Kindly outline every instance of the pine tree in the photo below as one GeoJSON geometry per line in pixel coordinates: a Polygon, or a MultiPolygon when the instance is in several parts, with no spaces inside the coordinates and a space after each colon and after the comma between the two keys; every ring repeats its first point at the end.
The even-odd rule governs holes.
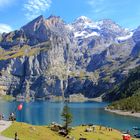
{"type": "Polygon", "coordinates": [[[70,110],[67,104],[66,104],[63,109],[61,116],[62,116],[62,119],[64,123],[63,127],[68,135],[69,131],[70,133],[70,128],[69,127],[72,122],[72,113],[71,115],[70,110]]]}

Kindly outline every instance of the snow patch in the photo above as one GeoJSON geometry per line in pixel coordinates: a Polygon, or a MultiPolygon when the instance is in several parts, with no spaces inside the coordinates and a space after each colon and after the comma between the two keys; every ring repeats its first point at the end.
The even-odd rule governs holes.
{"type": "Polygon", "coordinates": [[[81,32],[75,32],[74,35],[76,37],[81,37],[86,35],[88,33],[84,31],[81,32]]]}
{"type": "Polygon", "coordinates": [[[120,41],[124,41],[132,37],[133,36],[133,32],[130,32],[130,34],[125,36],[118,37],[117,40],[120,41]]]}
{"type": "Polygon", "coordinates": [[[77,20],[81,20],[81,19],[85,21],[86,20],[90,20],[88,17],[84,16],[79,16],[81,17],[77,18],[77,20]]]}
{"type": "Polygon", "coordinates": [[[89,33],[85,31],[81,31],[83,32],[75,32],[74,35],[77,39],[79,37],[86,38],[94,36],[99,36],[101,35],[96,32],[89,33]]]}
{"type": "Polygon", "coordinates": [[[73,26],[69,24],[65,26],[67,27],[66,28],[70,30],[73,30],[73,26]]]}
{"type": "Polygon", "coordinates": [[[103,21],[101,20],[99,21],[98,21],[95,23],[99,26],[102,26],[103,25],[103,21]]]}
{"type": "Polygon", "coordinates": [[[94,36],[99,36],[101,35],[96,32],[91,32],[93,33],[89,34],[86,36],[84,37],[86,38],[94,36]]]}
{"type": "Polygon", "coordinates": [[[95,23],[93,23],[85,22],[84,30],[86,28],[96,29],[100,30],[101,28],[95,23]]]}

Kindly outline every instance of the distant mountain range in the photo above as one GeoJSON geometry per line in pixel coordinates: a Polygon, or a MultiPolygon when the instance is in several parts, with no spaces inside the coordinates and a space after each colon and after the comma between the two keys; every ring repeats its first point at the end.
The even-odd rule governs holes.
{"type": "Polygon", "coordinates": [[[67,97],[71,94],[76,94],[81,93],[85,96],[90,98],[107,95],[108,91],[125,78],[127,77],[129,70],[140,65],[140,27],[134,30],[125,29],[120,26],[111,20],[107,19],[95,22],[88,18],[83,16],[79,17],[72,24],[67,24],[59,17],[55,16],[51,16],[47,19],[42,16],[40,16],[35,19],[18,30],[8,33],[3,33],[0,37],[0,87],[1,93],[7,93],[15,96],[19,94],[26,96],[29,96],[37,98],[48,98],[53,95],[58,96],[63,96],[67,97]]]}

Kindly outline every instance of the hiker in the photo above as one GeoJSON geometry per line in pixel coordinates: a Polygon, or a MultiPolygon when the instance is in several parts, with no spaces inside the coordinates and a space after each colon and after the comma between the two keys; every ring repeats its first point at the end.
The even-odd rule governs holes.
{"type": "Polygon", "coordinates": [[[4,114],[2,114],[2,118],[4,121],[4,114]]]}
{"type": "Polygon", "coordinates": [[[2,120],[2,114],[0,114],[0,120],[2,120]]]}
{"type": "Polygon", "coordinates": [[[20,140],[18,138],[17,131],[15,134],[15,140],[20,140]]]}
{"type": "Polygon", "coordinates": [[[93,130],[94,133],[95,131],[95,126],[92,126],[93,130]]]}
{"type": "Polygon", "coordinates": [[[3,120],[4,119],[4,115],[2,114],[0,114],[0,120],[3,120]]]}

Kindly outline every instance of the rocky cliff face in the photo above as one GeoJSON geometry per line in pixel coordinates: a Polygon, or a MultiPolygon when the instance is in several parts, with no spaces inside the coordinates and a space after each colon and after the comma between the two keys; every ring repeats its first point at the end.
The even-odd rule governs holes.
{"type": "Polygon", "coordinates": [[[66,25],[60,17],[52,16],[46,19],[42,16],[40,16],[23,27],[20,30],[11,32],[7,34],[2,34],[0,45],[0,86],[4,87],[5,92],[14,96],[20,94],[37,98],[50,97],[51,95],[62,96],[68,96],[74,93],[81,93],[87,97],[96,97],[106,93],[110,88],[124,78],[127,74],[128,70],[139,65],[139,53],[136,52],[139,50],[139,28],[133,32],[122,28],[118,25],[110,20],[105,20],[97,22],[94,22],[85,17],[80,17],[71,24],[66,25]]]}

